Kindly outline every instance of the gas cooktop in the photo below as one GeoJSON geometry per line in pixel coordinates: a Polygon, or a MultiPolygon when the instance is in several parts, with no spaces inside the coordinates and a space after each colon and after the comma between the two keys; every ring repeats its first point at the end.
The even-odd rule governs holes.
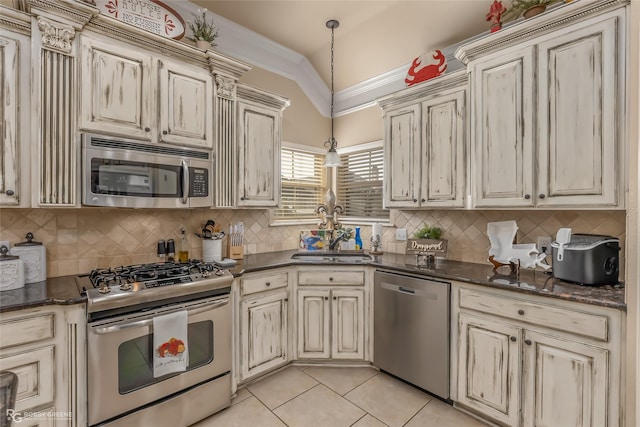
{"type": "Polygon", "coordinates": [[[186,263],[178,263],[172,262],[145,264],[115,267],[93,270],[90,274],[78,276],[76,282],[79,292],[87,297],[87,309],[89,313],[113,310],[121,312],[125,310],[134,311],[151,305],[156,306],[163,301],[170,302],[182,301],[225,292],[229,292],[233,276],[226,270],[222,269],[211,263],[207,263],[197,260],[193,260],[186,263]]]}

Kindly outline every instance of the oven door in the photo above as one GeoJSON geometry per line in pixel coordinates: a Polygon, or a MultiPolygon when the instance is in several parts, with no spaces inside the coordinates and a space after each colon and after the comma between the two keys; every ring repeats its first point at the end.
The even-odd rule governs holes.
{"type": "Polygon", "coordinates": [[[168,306],[137,314],[131,314],[89,323],[88,328],[88,415],[90,426],[125,414],[194,386],[229,373],[231,369],[231,306],[228,295],[168,306]],[[188,315],[188,334],[189,362],[187,371],[154,378],[153,373],[153,317],[187,309],[188,315]]]}

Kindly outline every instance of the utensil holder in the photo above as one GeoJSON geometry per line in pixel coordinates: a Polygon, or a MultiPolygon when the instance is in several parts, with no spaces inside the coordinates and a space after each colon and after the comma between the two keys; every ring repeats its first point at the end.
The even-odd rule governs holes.
{"type": "Polygon", "coordinates": [[[203,261],[205,262],[222,261],[222,240],[218,239],[215,240],[211,239],[202,239],[203,247],[203,261]]]}
{"type": "Polygon", "coordinates": [[[244,255],[244,247],[242,243],[242,234],[230,234],[227,241],[228,247],[228,258],[232,259],[237,260],[243,259],[244,255]]]}

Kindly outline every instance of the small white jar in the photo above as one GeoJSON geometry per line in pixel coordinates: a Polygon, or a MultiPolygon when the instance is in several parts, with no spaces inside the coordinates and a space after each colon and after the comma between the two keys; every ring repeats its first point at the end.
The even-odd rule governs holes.
{"type": "Polygon", "coordinates": [[[24,280],[24,267],[22,261],[19,256],[12,255],[8,255],[8,248],[3,245],[0,248],[0,291],[5,291],[22,288],[25,285],[24,280]]]}

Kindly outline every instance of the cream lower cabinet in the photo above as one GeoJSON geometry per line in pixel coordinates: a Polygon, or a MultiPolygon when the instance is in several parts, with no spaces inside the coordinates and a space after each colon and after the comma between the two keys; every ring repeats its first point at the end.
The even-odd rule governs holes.
{"type": "Polygon", "coordinates": [[[460,288],[455,291],[454,304],[457,308],[453,330],[457,332],[457,363],[456,368],[457,388],[453,398],[457,403],[501,424],[512,426],[560,426],[567,427],[620,425],[621,403],[620,399],[621,313],[615,310],[575,303],[562,302],[549,304],[535,299],[511,298],[508,294],[486,293],[467,288],[460,288]]]}
{"type": "Polygon", "coordinates": [[[253,274],[245,276],[240,280],[241,298],[239,305],[240,317],[240,339],[239,382],[245,381],[257,375],[268,371],[288,363],[289,359],[288,343],[290,306],[289,301],[288,272],[280,271],[261,274],[253,274]]]}
{"type": "Polygon", "coordinates": [[[22,420],[13,425],[38,426],[86,426],[86,329],[85,312],[83,304],[70,306],[49,306],[4,313],[0,322],[0,371],[10,371],[18,376],[15,408],[7,408],[13,409],[22,420]],[[38,416],[29,415],[36,412],[38,416]]]}
{"type": "Polygon", "coordinates": [[[365,288],[365,271],[361,270],[346,271],[316,270],[303,270],[298,272],[297,307],[297,358],[302,359],[330,359],[365,360],[368,340],[365,338],[368,333],[366,304],[368,293],[365,288]]]}

